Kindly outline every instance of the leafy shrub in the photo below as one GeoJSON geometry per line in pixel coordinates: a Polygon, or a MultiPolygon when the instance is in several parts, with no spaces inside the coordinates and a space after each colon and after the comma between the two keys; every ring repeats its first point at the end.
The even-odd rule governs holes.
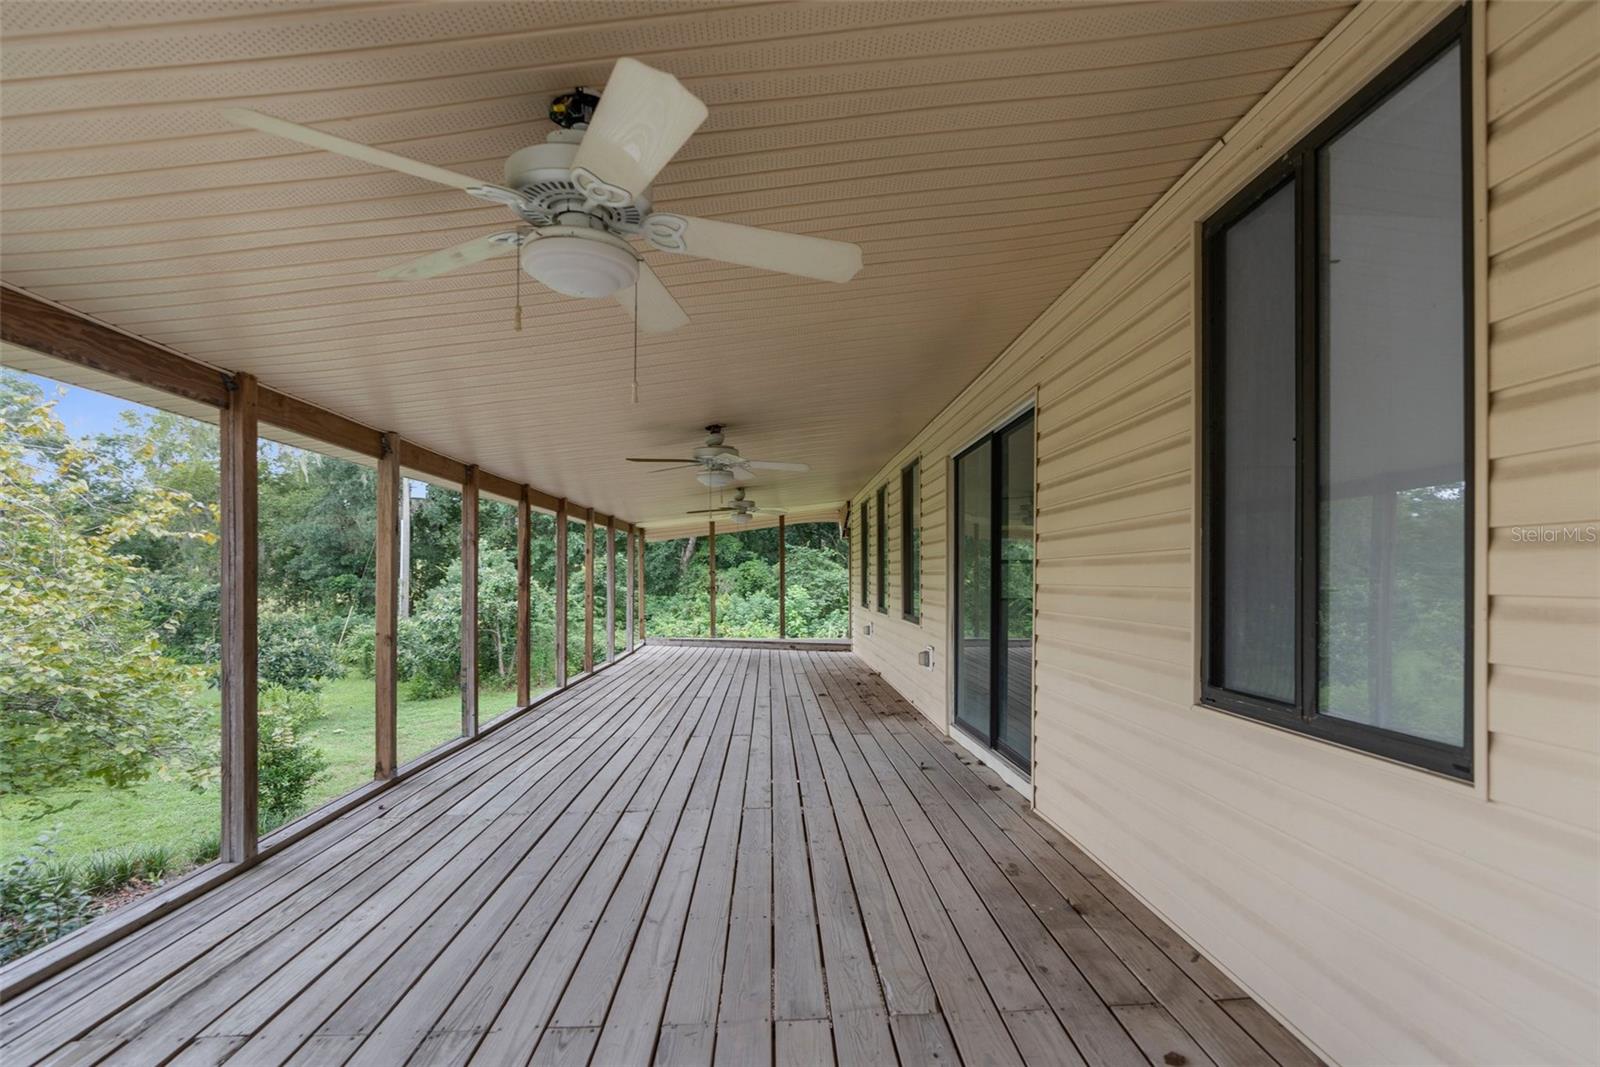
{"type": "Polygon", "coordinates": [[[259,700],[258,768],[259,782],[259,807],[263,823],[272,818],[274,827],[300,812],[312,787],[330,765],[320,751],[311,745],[305,731],[320,714],[320,702],[316,694],[272,685],[261,690],[259,700]]]}
{"type": "Polygon", "coordinates": [[[73,872],[74,880],[83,891],[97,896],[113,893],[137,881],[156,883],[187,866],[186,858],[164,844],[136,844],[113,849],[98,850],[78,861],[73,872]]]}
{"type": "Polygon", "coordinates": [[[450,565],[443,578],[431,588],[419,602],[413,604],[412,615],[400,621],[398,630],[397,671],[409,698],[421,700],[443,696],[456,691],[459,686],[460,668],[461,581],[460,562],[456,561],[450,565]]]}
{"type": "Polygon", "coordinates": [[[329,641],[320,634],[314,619],[299,613],[269,608],[260,612],[258,623],[259,631],[258,674],[262,685],[302,692],[315,692],[324,680],[339,676],[342,672],[340,663],[329,641]]]}
{"type": "Polygon", "coordinates": [[[0,630],[0,751],[0,794],[31,796],[91,779],[119,788],[161,773],[201,788],[215,773],[202,743],[209,714],[198,699],[206,672],[172,658],[142,612],[149,573],[126,550],[132,541],[214,540],[208,508],[185,493],[148,486],[128,495],[115,514],[92,508],[91,478],[98,477],[95,456],[68,442],[50,404],[25,397],[7,405],[0,428],[0,602],[5,604],[6,626],[0,630]]]}
{"type": "Polygon", "coordinates": [[[344,628],[343,640],[338,647],[338,660],[346,671],[355,671],[361,678],[374,678],[376,647],[375,618],[371,616],[354,616],[344,628]]]}
{"type": "Polygon", "coordinates": [[[95,906],[92,897],[76,880],[71,869],[55,862],[53,831],[42,835],[26,850],[18,854],[0,873],[0,963],[16,958],[83,925],[93,917],[95,906]]]}

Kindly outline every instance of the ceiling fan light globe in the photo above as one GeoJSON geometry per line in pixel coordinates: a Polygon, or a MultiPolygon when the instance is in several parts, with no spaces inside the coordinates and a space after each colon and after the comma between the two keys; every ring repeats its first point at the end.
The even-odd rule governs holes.
{"type": "Polygon", "coordinates": [[[520,261],[527,274],[554,291],[567,295],[584,298],[606,298],[635,284],[638,273],[637,261],[629,251],[608,243],[581,238],[556,236],[533,241],[524,247],[520,261]]]}
{"type": "Polygon", "coordinates": [[[696,480],[701,484],[711,488],[723,488],[733,483],[734,477],[730,472],[723,470],[711,470],[696,476],[696,480]]]}
{"type": "Polygon", "coordinates": [[[737,511],[731,517],[732,524],[741,525],[748,524],[751,520],[751,514],[746,511],[737,511]]]}

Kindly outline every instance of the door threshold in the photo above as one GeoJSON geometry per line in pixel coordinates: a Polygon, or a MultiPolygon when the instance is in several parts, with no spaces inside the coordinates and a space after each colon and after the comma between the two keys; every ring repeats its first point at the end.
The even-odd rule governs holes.
{"type": "Polygon", "coordinates": [[[1032,802],[1032,790],[1029,776],[1001,754],[985,747],[959,727],[952,724],[947,728],[947,734],[1001,778],[1008,785],[1032,802]]]}

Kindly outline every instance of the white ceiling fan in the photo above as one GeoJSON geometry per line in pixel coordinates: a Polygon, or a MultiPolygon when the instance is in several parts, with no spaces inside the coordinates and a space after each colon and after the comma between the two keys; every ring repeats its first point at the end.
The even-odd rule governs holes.
{"type": "Polygon", "coordinates": [[[695,480],[711,488],[720,488],[751,478],[757,470],[805,472],[810,470],[808,464],[747,459],[740,454],[737,448],[725,444],[724,427],[721,423],[706,426],[707,437],[704,445],[694,449],[691,457],[652,458],[628,457],[628,462],[672,465],[658,468],[664,471],[699,467],[701,471],[695,480]]]}
{"type": "Polygon", "coordinates": [[[229,107],[222,112],[231,122],[455,188],[514,210],[525,226],[480,237],[380,273],[385,280],[421,280],[519,248],[525,272],[558,293],[585,298],[612,297],[636,318],[643,332],[665,332],[686,324],[686,314],[626,239],[637,234],[658,250],[835,282],[849,281],[861,268],[861,250],[853,244],[652,210],[649,184],[709,114],[704,104],[670,75],[627,57],[618,60],[600,98],[582,88],[557,97],[549,107],[557,126],[544,143],[519,150],[506,160],[501,186],[247,109],[229,107]]]}
{"type": "Polygon", "coordinates": [[[689,510],[686,514],[693,515],[730,513],[730,522],[742,525],[750,522],[753,516],[758,514],[771,515],[783,514],[775,509],[761,507],[754,500],[747,498],[745,488],[738,488],[733,497],[725,506],[713,508],[689,510]]]}

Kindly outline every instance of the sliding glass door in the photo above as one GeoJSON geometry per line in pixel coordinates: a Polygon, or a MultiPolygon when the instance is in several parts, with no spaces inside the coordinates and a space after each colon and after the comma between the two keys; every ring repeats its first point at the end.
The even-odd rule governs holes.
{"type": "Polygon", "coordinates": [[[1032,651],[1034,575],[1034,425],[1031,411],[972,445],[955,459],[956,510],[959,526],[956,547],[956,591],[955,722],[959,728],[1026,771],[1031,765],[1032,651]]]}

